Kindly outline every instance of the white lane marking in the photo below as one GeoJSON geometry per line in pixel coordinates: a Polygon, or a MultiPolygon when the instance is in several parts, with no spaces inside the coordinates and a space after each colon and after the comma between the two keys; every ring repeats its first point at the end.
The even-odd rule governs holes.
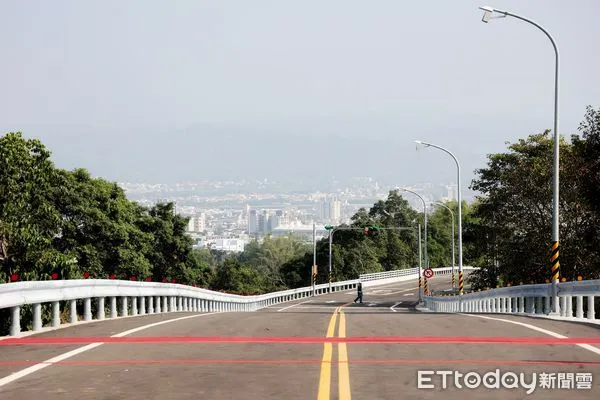
{"type": "Polygon", "coordinates": [[[414,293],[407,293],[409,294],[404,294],[404,296],[414,296],[414,293]]]}
{"type": "Polygon", "coordinates": [[[299,305],[310,302],[313,300],[307,300],[305,301],[288,306],[285,307],[278,310],[276,311],[279,312],[280,312],[287,309],[298,306],[299,305]]]}
{"type": "MultiPolygon", "coordinates": [[[[555,332],[551,331],[529,324],[521,322],[511,320],[480,315],[474,314],[460,314],[462,315],[476,317],[493,320],[514,324],[522,326],[527,328],[533,330],[558,338],[564,339],[568,337],[555,332]]],[[[600,349],[597,348],[588,344],[575,344],[578,346],[594,353],[600,355],[600,349]]]]}
{"type": "Polygon", "coordinates": [[[390,310],[394,311],[392,312],[397,312],[397,310],[393,309],[397,306],[403,302],[398,302],[396,303],[392,306],[391,305],[390,310]]]}
{"type": "Polygon", "coordinates": [[[380,296],[386,296],[395,294],[402,293],[409,291],[414,291],[412,290],[418,289],[413,287],[414,288],[412,288],[401,290],[385,293],[375,293],[378,292],[377,290],[369,292],[368,294],[374,294],[380,296]]]}
{"type": "MultiPolygon", "coordinates": [[[[29,367],[16,372],[10,375],[0,379],[0,388],[21,378],[38,371],[51,365],[100,346],[105,343],[100,342],[98,343],[92,343],[54,357],[29,367]]],[[[183,317],[157,322],[132,329],[110,336],[112,337],[121,337],[146,329],[169,323],[203,316],[216,315],[216,313],[210,313],[208,314],[201,314],[183,317]]]]}

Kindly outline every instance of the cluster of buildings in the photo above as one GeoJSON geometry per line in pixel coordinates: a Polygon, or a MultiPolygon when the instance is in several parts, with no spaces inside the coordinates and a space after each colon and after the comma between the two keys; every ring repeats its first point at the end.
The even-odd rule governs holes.
{"type": "Polygon", "coordinates": [[[342,211],[350,206],[347,202],[343,203],[336,196],[315,205],[312,209],[301,209],[297,207],[279,208],[258,208],[247,205],[242,209],[231,209],[225,212],[221,210],[213,210],[191,213],[181,213],[189,219],[187,231],[195,240],[195,247],[209,247],[216,250],[231,252],[239,252],[244,250],[244,246],[251,240],[261,241],[268,235],[273,237],[293,235],[302,241],[312,241],[313,223],[318,237],[323,237],[326,232],[324,225],[338,225],[348,221],[349,215],[342,211]]]}
{"type": "MultiPolygon", "coordinates": [[[[176,213],[189,218],[187,230],[198,248],[206,247],[227,252],[241,252],[250,241],[256,240],[261,241],[267,236],[293,236],[308,243],[312,241],[314,224],[318,238],[326,236],[325,226],[348,223],[353,215],[361,208],[369,209],[376,201],[386,198],[393,186],[381,187],[373,178],[365,177],[334,185],[326,192],[316,190],[290,192],[288,188],[273,181],[207,182],[174,184],[170,185],[135,184],[121,183],[129,198],[148,206],[160,201],[173,201],[176,205],[176,213]]],[[[409,189],[422,193],[426,200],[457,200],[457,185],[436,185],[425,183],[409,189]]],[[[404,196],[415,209],[422,210],[422,203],[415,195],[404,196]]],[[[463,200],[467,197],[463,187],[463,200]]]]}

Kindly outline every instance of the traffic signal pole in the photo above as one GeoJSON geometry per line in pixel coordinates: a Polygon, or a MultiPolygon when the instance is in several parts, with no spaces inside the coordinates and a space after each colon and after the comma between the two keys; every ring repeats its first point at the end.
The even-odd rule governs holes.
{"type": "MultiPolygon", "coordinates": [[[[367,233],[371,230],[373,231],[386,230],[410,230],[414,231],[414,227],[385,227],[371,226],[362,228],[340,227],[336,227],[328,225],[324,228],[329,231],[329,261],[328,259],[329,287],[328,292],[331,293],[332,273],[332,249],[333,235],[336,231],[343,230],[361,230],[367,233]]],[[[421,277],[421,253],[420,236],[420,227],[419,229],[419,277],[421,277]]],[[[419,290],[419,301],[421,293],[419,290]]],[[[316,259],[313,263],[316,264],[316,259]]],[[[313,294],[314,292],[314,285],[313,287],[313,294]]]]}
{"type": "Polygon", "coordinates": [[[331,293],[332,275],[332,242],[333,234],[336,230],[334,229],[330,231],[329,238],[329,263],[328,267],[329,267],[328,277],[329,285],[328,292],[331,293]]]}

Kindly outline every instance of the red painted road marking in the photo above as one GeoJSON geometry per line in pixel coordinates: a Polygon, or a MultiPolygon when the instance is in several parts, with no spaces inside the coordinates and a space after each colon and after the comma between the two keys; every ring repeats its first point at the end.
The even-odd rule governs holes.
{"type": "MultiPolygon", "coordinates": [[[[0,366],[41,364],[74,366],[115,365],[142,365],[165,364],[272,364],[280,365],[319,364],[325,362],[320,359],[280,360],[246,359],[190,359],[172,360],[113,360],[91,361],[67,361],[49,362],[27,361],[0,361],[0,366]]],[[[378,365],[426,365],[430,364],[449,365],[461,364],[468,365],[573,365],[600,366],[600,361],[535,360],[446,360],[424,359],[393,359],[387,360],[377,359],[367,360],[350,360],[346,362],[350,364],[378,365]]],[[[336,365],[339,361],[327,361],[336,365]]]]}
{"type": "Polygon", "coordinates": [[[209,336],[205,337],[187,336],[166,336],[162,337],[34,337],[12,338],[0,341],[0,346],[31,345],[81,344],[96,343],[161,343],[165,344],[172,343],[283,343],[344,343],[367,344],[389,343],[442,344],[456,343],[469,344],[517,344],[540,345],[555,344],[559,345],[580,344],[600,344],[600,337],[575,337],[565,338],[543,337],[454,337],[420,336],[409,337],[401,336],[365,337],[331,337],[327,338],[323,337],[245,337],[209,336]]]}

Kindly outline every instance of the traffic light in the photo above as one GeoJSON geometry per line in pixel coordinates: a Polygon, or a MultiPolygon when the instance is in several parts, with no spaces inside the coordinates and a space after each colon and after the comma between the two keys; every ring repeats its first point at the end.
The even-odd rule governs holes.
{"type": "Polygon", "coordinates": [[[378,232],[380,229],[380,227],[375,225],[376,226],[368,226],[363,229],[364,233],[368,234],[370,232],[378,232]]]}
{"type": "Polygon", "coordinates": [[[331,225],[327,225],[323,228],[326,230],[333,230],[334,228],[335,227],[331,225]]]}

